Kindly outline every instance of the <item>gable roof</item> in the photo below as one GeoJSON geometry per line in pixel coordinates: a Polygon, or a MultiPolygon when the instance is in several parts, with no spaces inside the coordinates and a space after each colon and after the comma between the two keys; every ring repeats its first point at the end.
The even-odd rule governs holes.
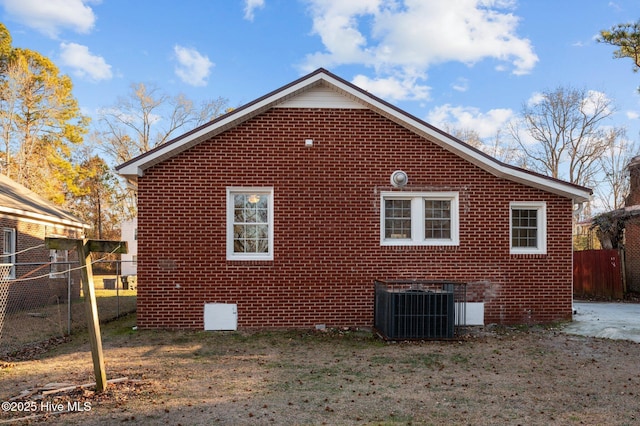
{"type": "Polygon", "coordinates": [[[343,108],[367,108],[425,138],[490,173],[496,176],[570,198],[577,204],[588,201],[592,193],[591,189],[522,169],[502,162],[452,136],[331,73],[321,68],[299,79],[176,138],[116,167],[117,171],[131,182],[137,182],[137,177],[143,176],[145,170],[235,126],[271,108],[278,107],[320,107],[343,108]]]}
{"type": "Polygon", "coordinates": [[[4,175],[0,174],[0,214],[4,214],[14,216],[19,219],[27,219],[79,229],[90,228],[90,226],[84,223],[73,215],[21,185],[4,175]]]}

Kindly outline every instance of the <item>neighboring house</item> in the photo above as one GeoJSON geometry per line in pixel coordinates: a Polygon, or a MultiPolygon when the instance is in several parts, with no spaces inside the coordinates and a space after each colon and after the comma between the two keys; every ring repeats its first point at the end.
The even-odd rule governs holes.
{"type": "Polygon", "coordinates": [[[372,326],[374,315],[374,279],[458,280],[467,283],[468,301],[484,304],[484,323],[541,323],[572,318],[572,225],[574,208],[588,200],[592,190],[504,164],[325,70],[320,69],[123,164],[116,169],[138,188],[138,326],[144,328],[203,328],[205,304],[216,303],[236,306],[238,327],[372,326]]]}
{"type": "MultiPolygon", "coordinates": [[[[65,271],[70,267],[63,262],[77,262],[77,256],[62,250],[47,250],[44,246],[44,237],[58,237],[81,238],[89,226],[59,207],[3,175],[0,175],[0,226],[3,232],[1,263],[10,263],[14,265],[9,272],[10,279],[8,309],[33,307],[58,302],[66,302],[69,296],[68,283],[72,284],[71,297],[80,297],[80,276],[78,272],[72,272],[70,277],[65,271]]],[[[77,263],[70,266],[76,267],[77,263]]]]}
{"type": "Polygon", "coordinates": [[[137,274],[137,218],[121,222],[121,240],[127,242],[128,253],[124,254],[121,254],[121,276],[133,276],[137,274]]]}
{"type": "Polygon", "coordinates": [[[629,193],[625,200],[625,207],[604,213],[593,218],[592,225],[597,231],[602,247],[606,249],[615,249],[624,248],[624,275],[626,292],[640,293],[640,156],[633,157],[627,167],[629,174],[629,193]]]}
{"type": "Polygon", "coordinates": [[[624,235],[625,245],[625,273],[627,290],[633,292],[640,293],[640,156],[632,159],[628,167],[630,179],[629,186],[629,195],[625,201],[625,212],[626,219],[624,235]]]}

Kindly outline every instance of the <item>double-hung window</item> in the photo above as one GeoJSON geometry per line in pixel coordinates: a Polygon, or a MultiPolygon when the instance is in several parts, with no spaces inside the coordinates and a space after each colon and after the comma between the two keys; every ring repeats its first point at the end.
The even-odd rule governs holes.
{"type": "Polygon", "coordinates": [[[543,202],[512,202],[510,205],[510,250],[511,254],[546,254],[546,204],[543,202]]]}
{"type": "Polygon", "coordinates": [[[227,260],[273,260],[273,188],[227,188],[227,260]]]}
{"type": "Polygon", "coordinates": [[[454,246],[459,245],[459,197],[457,192],[382,192],[381,197],[381,245],[431,245],[454,246]]]}

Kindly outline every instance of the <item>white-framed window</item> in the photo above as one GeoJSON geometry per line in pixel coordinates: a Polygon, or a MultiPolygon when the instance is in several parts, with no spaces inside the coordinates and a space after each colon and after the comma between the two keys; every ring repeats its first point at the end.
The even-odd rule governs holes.
{"type": "Polygon", "coordinates": [[[380,229],[381,245],[418,245],[455,246],[459,245],[459,196],[457,192],[381,192],[381,218],[380,229]]]}
{"type": "Polygon", "coordinates": [[[273,188],[255,187],[250,188],[238,187],[229,187],[227,191],[227,260],[273,260],[273,188]]]}
{"type": "Polygon", "coordinates": [[[17,246],[16,229],[12,228],[3,228],[3,255],[0,261],[0,263],[9,263],[15,265],[11,267],[8,278],[15,279],[16,275],[15,276],[16,271],[15,267],[17,246]]]}
{"type": "Polygon", "coordinates": [[[547,247],[546,202],[510,202],[510,254],[546,254],[547,247]]]}

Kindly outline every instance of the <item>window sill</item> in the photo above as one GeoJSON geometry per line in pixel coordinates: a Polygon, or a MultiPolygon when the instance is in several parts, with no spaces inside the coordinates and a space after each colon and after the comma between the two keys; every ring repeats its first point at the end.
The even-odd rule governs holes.
{"type": "Polygon", "coordinates": [[[545,252],[510,252],[510,256],[518,258],[543,258],[547,257],[547,253],[545,252]]]}
{"type": "Polygon", "coordinates": [[[380,247],[385,250],[398,251],[421,251],[425,252],[442,251],[457,251],[460,246],[458,245],[409,245],[387,244],[382,244],[380,247]]]}
{"type": "Polygon", "coordinates": [[[249,268],[264,267],[274,267],[274,261],[265,259],[264,260],[248,259],[227,259],[226,262],[227,267],[249,268]]]}

